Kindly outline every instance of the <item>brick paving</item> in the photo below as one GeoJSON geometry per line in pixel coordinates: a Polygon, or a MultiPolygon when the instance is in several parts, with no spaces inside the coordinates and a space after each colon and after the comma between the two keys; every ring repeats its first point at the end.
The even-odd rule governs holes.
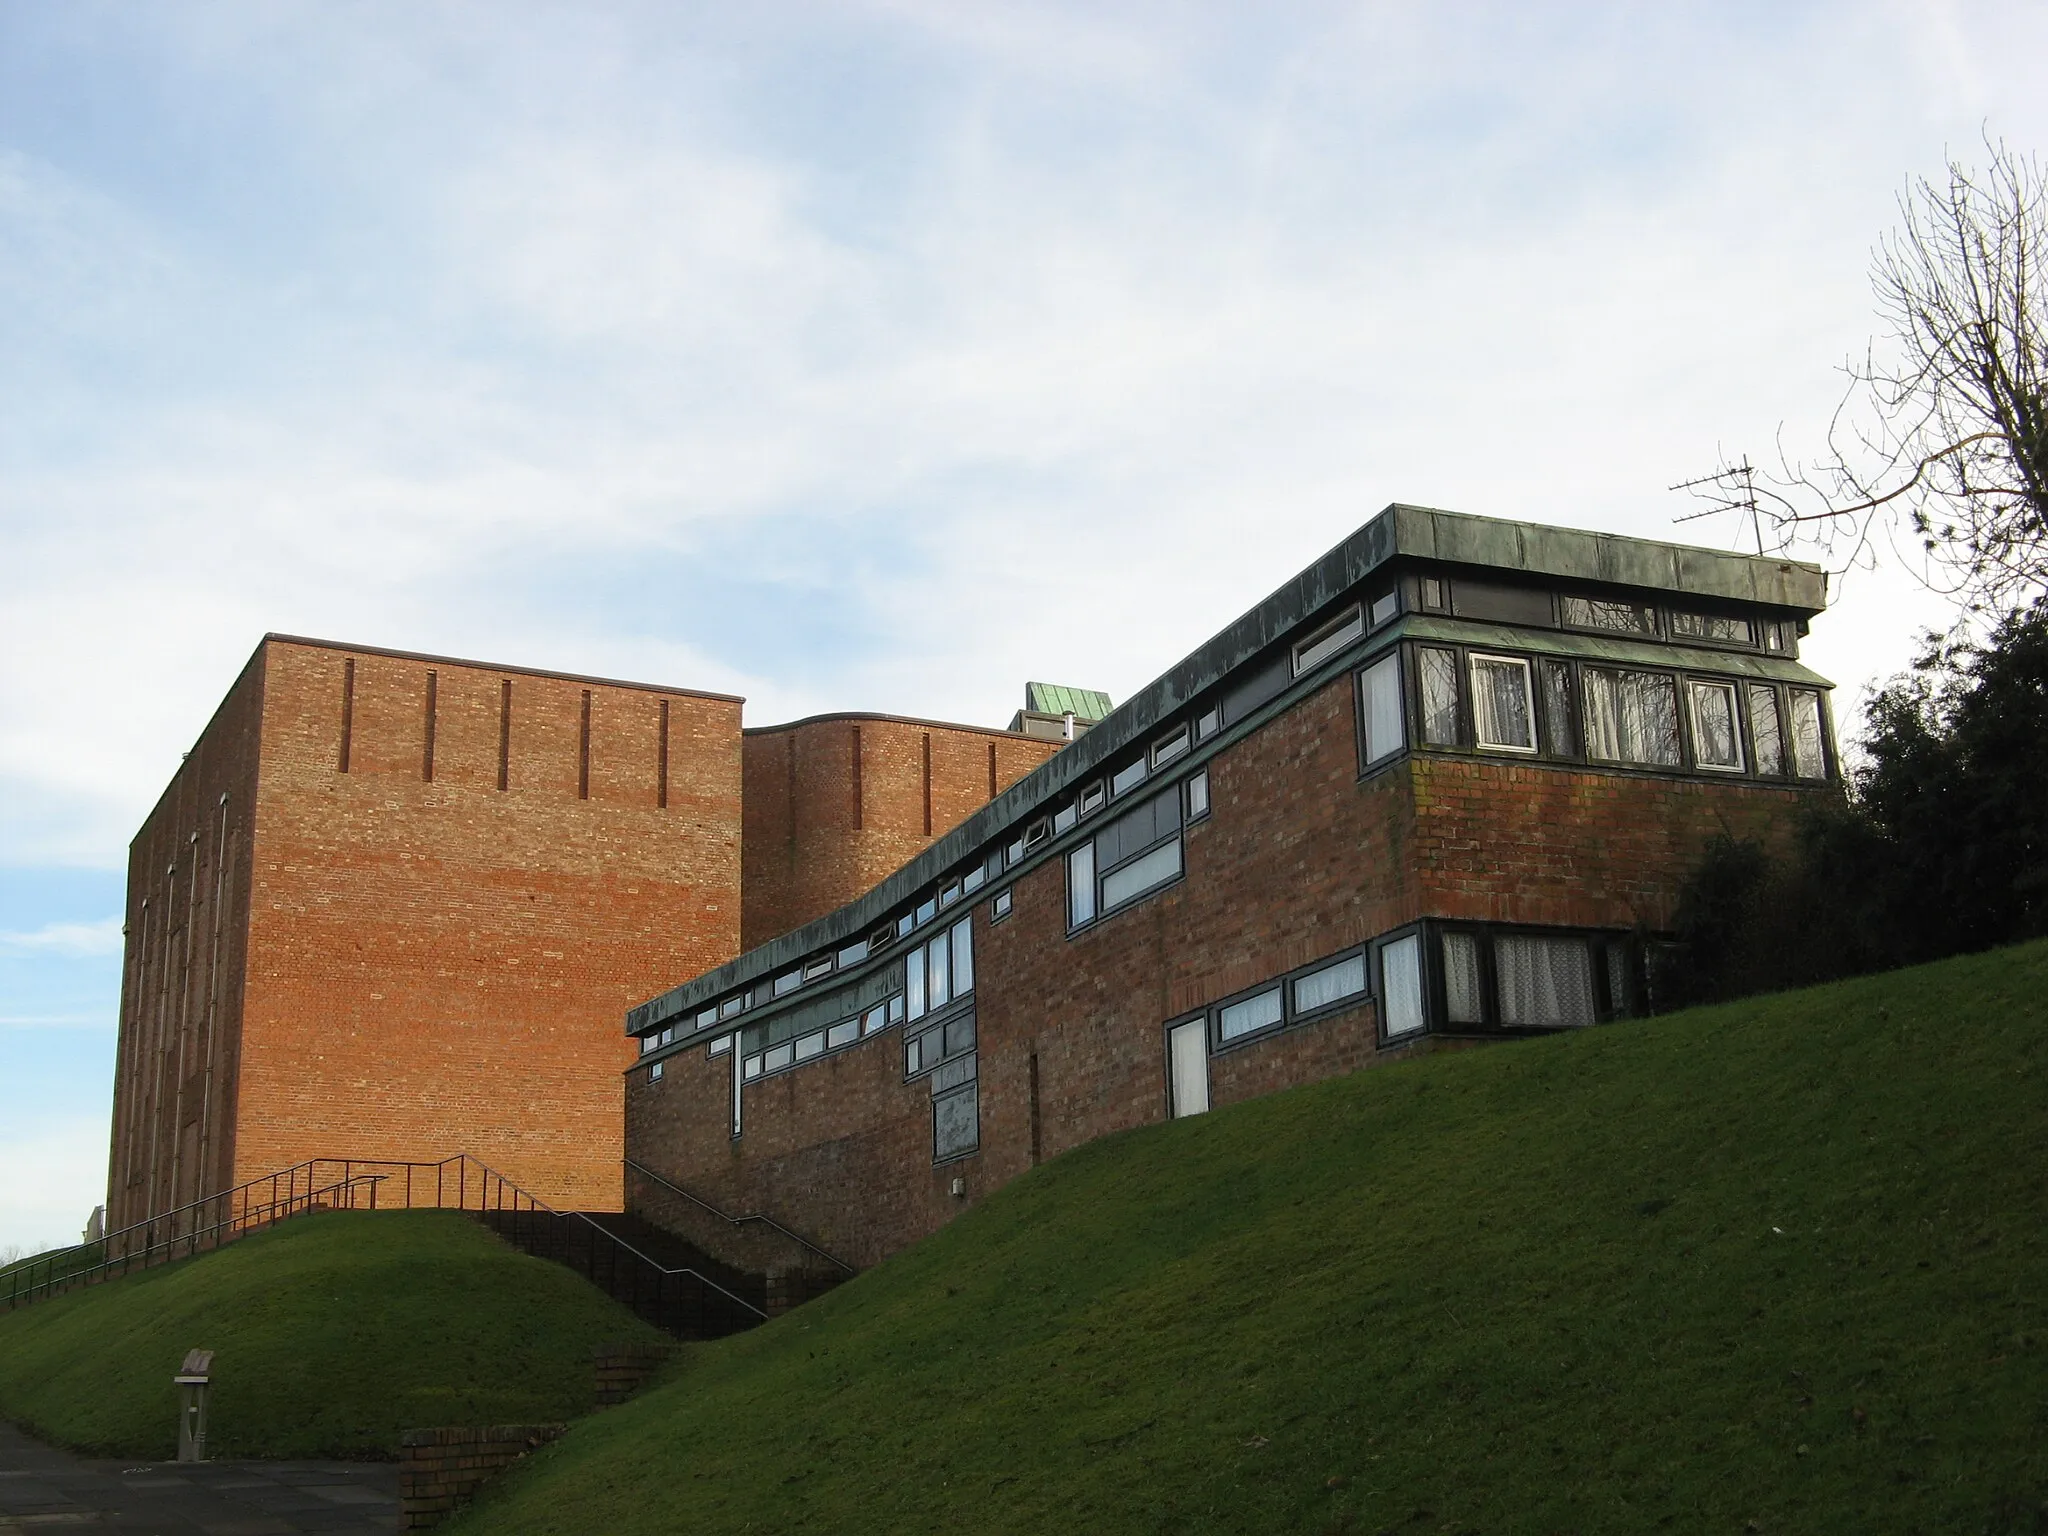
{"type": "Polygon", "coordinates": [[[400,1529],[399,1475],[396,1463],[277,1462],[225,1461],[191,1464],[87,1460],[42,1444],[0,1421],[0,1533],[115,1531],[141,1536],[285,1536],[316,1532],[334,1536],[363,1536],[400,1529]]]}

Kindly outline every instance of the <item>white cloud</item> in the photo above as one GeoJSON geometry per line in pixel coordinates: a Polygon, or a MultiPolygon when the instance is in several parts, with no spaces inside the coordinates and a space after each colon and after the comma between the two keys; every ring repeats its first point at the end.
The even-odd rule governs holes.
{"type": "Polygon", "coordinates": [[[41,954],[69,957],[91,957],[120,953],[123,943],[123,920],[115,915],[96,922],[54,922],[30,931],[0,931],[0,953],[41,954]]]}

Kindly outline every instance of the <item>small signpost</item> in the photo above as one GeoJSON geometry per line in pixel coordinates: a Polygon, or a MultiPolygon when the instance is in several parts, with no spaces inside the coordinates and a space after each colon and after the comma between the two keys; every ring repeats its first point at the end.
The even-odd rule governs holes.
{"type": "Polygon", "coordinates": [[[213,1351],[195,1348],[189,1351],[174,1381],[180,1391],[180,1413],[177,1458],[179,1462],[201,1462],[206,1459],[207,1407],[213,1351]]]}

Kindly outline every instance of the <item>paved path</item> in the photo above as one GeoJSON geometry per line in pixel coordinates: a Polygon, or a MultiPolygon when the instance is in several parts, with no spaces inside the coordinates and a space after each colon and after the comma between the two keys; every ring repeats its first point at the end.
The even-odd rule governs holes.
{"type": "Polygon", "coordinates": [[[314,1532],[338,1536],[365,1536],[399,1529],[398,1469],[395,1463],[267,1462],[149,1463],[86,1460],[46,1446],[0,1421],[0,1533],[124,1532],[136,1536],[284,1536],[314,1532]]]}

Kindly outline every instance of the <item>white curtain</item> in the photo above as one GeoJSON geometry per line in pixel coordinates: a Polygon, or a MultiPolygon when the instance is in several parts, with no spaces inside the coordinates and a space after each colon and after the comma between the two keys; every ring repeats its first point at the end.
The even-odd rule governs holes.
{"type": "Polygon", "coordinates": [[[1418,653],[1421,693],[1422,736],[1425,743],[1433,745],[1457,745],[1457,677],[1455,652],[1423,647],[1418,653]]]}
{"type": "Polygon", "coordinates": [[[1447,933],[1442,937],[1448,1022],[1455,1024],[1479,1024],[1484,1022],[1481,994],[1478,946],[1474,935],[1466,933],[1447,933]]]}
{"type": "Polygon", "coordinates": [[[1584,670],[1584,711],[1587,754],[1611,761],[1659,766],[1678,766],[1679,758],[1676,688],[1673,679],[1663,674],[1590,668],[1584,670]]]}
{"type": "Polygon", "coordinates": [[[1736,718],[1733,684],[1693,682],[1690,686],[1697,762],[1704,767],[1740,769],[1743,765],[1739,729],[1736,718]]]}
{"type": "Polygon", "coordinates": [[[1509,935],[1500,935],[1493,941],[1503,1025],[1545,1027],[1592,1024],[1597,1020],[1589,944],[1583,939],[1509,935]]]}
{"type": "Polygon", "coordinates": [[[1516,660],[1476,656],[1471,658],[1475,733],[1479,745],[1533,750],[1536,746],[1527,664],[1516,660]]]}

